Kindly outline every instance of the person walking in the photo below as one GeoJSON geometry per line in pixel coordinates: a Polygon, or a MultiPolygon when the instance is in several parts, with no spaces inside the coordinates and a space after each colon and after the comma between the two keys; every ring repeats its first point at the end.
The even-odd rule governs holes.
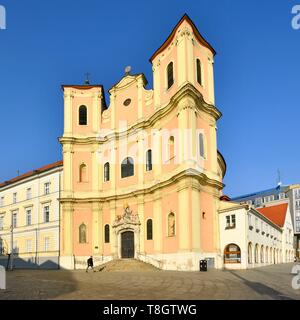
{"type": "Polygon", "coordinates": [[[93,265],[93,258],[91,255],[90,258],[87,259],[87,266],[86,271],[87,273],[90,266],[91,268],[95,273],[95,271],[93,265]]]}

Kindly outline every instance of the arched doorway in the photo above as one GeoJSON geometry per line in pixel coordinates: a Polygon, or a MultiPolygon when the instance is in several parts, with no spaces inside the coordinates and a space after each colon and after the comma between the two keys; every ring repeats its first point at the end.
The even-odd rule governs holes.
{"type": "Polygon", "coordinates": [[[253,262],[253,255],[252,244],[251,241],[248,245],[248,264],[252,264],[253,262]]]}
{"type": "Polygon", "coordinates": [[[224,250],[224,263],[241,263],[241,251],[239,246],[235,244],[230,244],[226,246],[224,250]]]}
{"type": "Polygon", "coordinates": [[[115,250],[114,258],[118,259],[123,258],[133,258],[138,259],[140,252],[140,227],[141,223],[140,223],[138,214],[133,214],[130,209],[128,204],[125,204],[124,207],[125,208],[123,216],[118,215],[115,220],[112,226],[114,233],[114,237],[113,241],[115,246],[115,250]]]}
{"type": "Polygon", "coordinates": [[[121,233],[121,257],[124,258],[134,258],[134,232],[132,231],[126,231],[121,233]]]}

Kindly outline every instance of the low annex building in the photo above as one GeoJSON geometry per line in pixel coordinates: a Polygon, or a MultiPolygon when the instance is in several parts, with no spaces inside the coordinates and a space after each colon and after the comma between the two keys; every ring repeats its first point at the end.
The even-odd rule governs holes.
{"type": "Polygon", "coordinates": [[[293,228],[291,215],[288,202],[257,209],[250,205],[227,201],[222,201],[219,210],[220,238],[220,245],[223,250],[224,269],[243,269],[264,266],[272,264],[294,262],[295,251],[293,247],[293,228]]]}

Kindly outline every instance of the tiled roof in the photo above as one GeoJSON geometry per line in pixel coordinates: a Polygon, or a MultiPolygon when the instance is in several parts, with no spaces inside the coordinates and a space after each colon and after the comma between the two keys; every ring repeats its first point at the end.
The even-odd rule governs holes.
{"type": "Polygon", "coordinates": [[[288,204],[286,203],[282,204],[261,208],[255,209],[274,223],[280,227],[283,227],[285,221],[288,204]]]}
{"type": "Polygon", "coordinates": [[[59,167],[63,165],[63,161],[62,160],[51,164],[49,164],[38,169],[30,171],[26,173],[11,179],[2,183],[0,183],[0,188],[4,187],[13,183],[17,182],[21,180],[35,175],[49,170],[54,168],[59,167]]]}

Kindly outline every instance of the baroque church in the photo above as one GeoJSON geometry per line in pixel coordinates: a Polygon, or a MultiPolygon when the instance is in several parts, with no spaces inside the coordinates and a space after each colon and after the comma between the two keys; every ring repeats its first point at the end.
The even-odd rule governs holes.
{"type": "Polygon", "coordinates": [[[203,37],[188,16],[184,15],[161,46],[154,52],[150,59],[153,73],[153,89],[146,89],[147,81],[144,74],[132,74],[128,67],[123,78],[109,90],[109,106],[105,103],[103,85],[63,85],[64,99],[64,131],[60,140],[63,150],[63,178],[60,196],[61,212],[60,266],[72,270],[76,264],[84,264],[88,256],[92,255],[97,265],[115,259],[134,258],[153,264],[162,269],[185,270],[199,270],[199,260],[207,258],[214,267],[221,267],[223,263],[219,239],[218,210],[223,187],[222,181],[227,166],[217,147],[217,122],[222,115],[215,105],[213,68],[215,51],[203,37]]]}
{"type": "Polygon", "coordinates": [[[63,160],[26,173],[0,184],[0,265],[21,268],[84,269],[88,257],[93,256],[96,267],[116,259],[136,259],[166,270],[197,271],[201,260],[207,260],[209,268],[244,269],[292,261],[295,253],[293,246],[293,227],[289,203],[285,196],[264,208],[257,208],[246,202],[232,201],[222,194],[226,164],[217,146],[217,122],[222,114],[215,105],[213,68],[215,51],[203,37],[188,16],[184,15],[161,46],[154,52],[150,59],[153,73],[153,89],[148,89],[145,74],[132,74],[130,68],[126,68],[124,77],[109,90],[109,105],[106,105],[103,85],[63,85],[64,101],[64,131],[59,140],[62,146],[63,160]]]}

